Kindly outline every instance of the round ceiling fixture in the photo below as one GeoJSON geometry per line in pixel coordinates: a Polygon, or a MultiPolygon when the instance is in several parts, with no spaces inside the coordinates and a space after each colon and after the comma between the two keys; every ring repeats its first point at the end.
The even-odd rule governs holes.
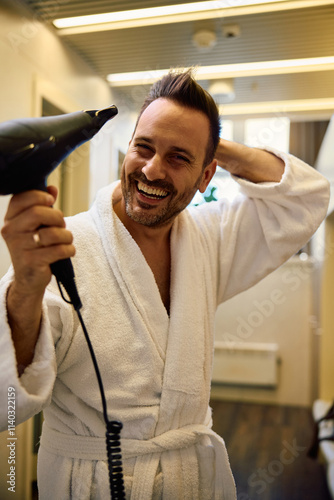
{"type": "Polygon", "coordinates": [[[233,79],[222,79],[220,80],[215,80],[211,82],[209,86],[208,91],[212,96],[215,100],[217,104],[224,104],[232,102],[235,98],[234,82],[233,79]]]}
{"type": "Polygon", "coordinates": [[[210,49],[214,47],[216,45],[217,41],[217,37],[215,32],[211,30],[206,29],[202,29],[195,32],[192,39],[195,46],[200,49],[210,49]]]}

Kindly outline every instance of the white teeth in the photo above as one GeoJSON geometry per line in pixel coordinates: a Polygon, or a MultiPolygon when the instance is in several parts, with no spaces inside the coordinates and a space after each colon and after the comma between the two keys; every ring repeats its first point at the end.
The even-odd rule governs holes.
{"type": "Polygon", "coordinates": [[[164,190],[156,188],[152,188],[140,182],[138,182],[138,189],[143,192],[149,195],[158,196],[164,197],[165,196],[169,193],[168,192],[164,190]]]}

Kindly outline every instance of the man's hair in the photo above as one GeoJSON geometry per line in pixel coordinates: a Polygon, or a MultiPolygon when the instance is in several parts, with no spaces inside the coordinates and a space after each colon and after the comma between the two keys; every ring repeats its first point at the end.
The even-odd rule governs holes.
{"type": "Polygon", "coordinates": [[[211,95],[200,86],[194,79],[192,69],[189,69],[184,72],[180,72],[172,71],[153,84],[143,104],[137,119],[136,127],[141,116],[145,109],[155,100],[161,98],[169,99],[179,104],[202,112],[208,117],[210,125],[210,134],[203,167],[209,164],[214,158],[215,152],[218,145],[220,133],[220,124],[218,108],[211,95]]]}

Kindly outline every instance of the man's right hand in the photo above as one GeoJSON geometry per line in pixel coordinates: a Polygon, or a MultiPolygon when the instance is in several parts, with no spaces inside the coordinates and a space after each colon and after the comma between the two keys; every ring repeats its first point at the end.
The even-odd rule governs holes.
{"type": "Polygon", "coordinates": [[[39,333],[42,310],[42,302],[45,289],[51,278],[50,264],[64,258],[72,257],[75,253],[72,235],[65,227],[65,222],[62,212],[52,208],[57,195],[57,188],[49,187],[48,192],[38,191],[29,191],[14,195],[10,201],[1,233],[9,249],[14,270],[14,279],[9,289],[7,297],[7,309],[8,317],[16,352],[19,375],[32,360],[39,333]]]}

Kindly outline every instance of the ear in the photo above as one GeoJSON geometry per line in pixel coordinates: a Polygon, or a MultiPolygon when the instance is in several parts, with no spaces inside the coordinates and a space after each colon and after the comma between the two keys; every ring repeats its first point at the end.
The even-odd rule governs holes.
{"type": "Polygon", "coordinates": [[[217,163],[216,159],[215,161],[214,159],[211,163],[206,166],[203,172],[201,181],[198,190],[202,193],[204,193],[208,185],[216,171],[217,163]]]}

